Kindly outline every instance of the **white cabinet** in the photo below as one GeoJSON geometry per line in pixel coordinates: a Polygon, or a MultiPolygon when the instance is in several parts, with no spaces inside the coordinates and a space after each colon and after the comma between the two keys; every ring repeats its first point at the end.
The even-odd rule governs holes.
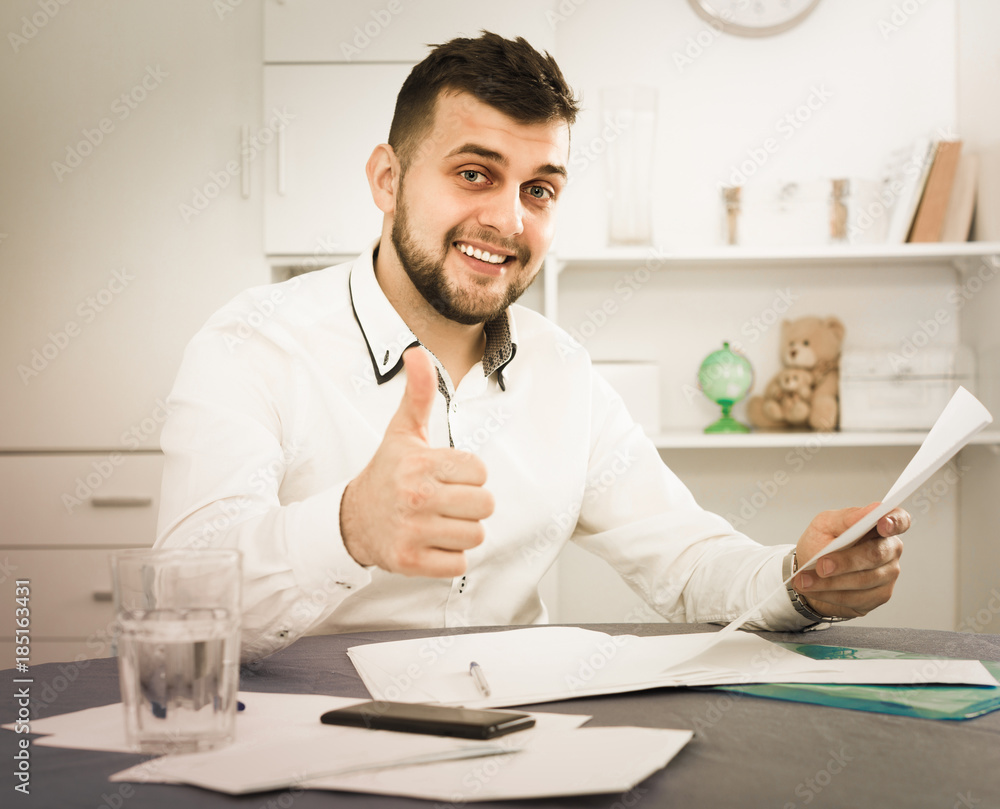
{"type": "MultiPolygon", "coordinates": [[[[29,590],[31,663],[107,656],[110,652],[110,631],[113,615],[109,555],[115,547],[139,547],[151,544],[155,531],[163,457],[158,453],[113,453],[103,454],[48,454],[0,455],[0,508],[4,521],[0,552],[5,580],[27,581],[29,590]]],[[[12,609],[0,619],[0,650],[14,645],[14,614],[12,609]]]]}
{"type": "MultiPolygon", "coordinates": [[[[0,51],[0,91],[7,121],[0,160],[5,192],[0,197],[0,366],[4,369],[0,413],[0,590],[11,597],[15,578],[31,581],[33,663],[109,653],[103,635],[111,615],[108,553],[113,547],[148,546],[154,541],[161,465],[157,439],[168,412],[165,404],[186,344],[209,315],[242,289],[269,280],[262,249],[261,154],[241,164],[241,131],[254,139],[264,127],[260,71],[261,0],[233,4],[189,3],[158,5],[115,0],[97,5],[58,5],[59,17],[17,48],[0,51]]],[[[40,12],[32,0],[0,4],[0,30],[21,31],[23,18],[40,12]]],[[[11,666],[12,608],[0,628],[0,651],[11,666]]]]}
{"type": "MultiPolygon", "coordinates": [[[[67,9],[17,53],[0,52],[0,97],[5,98],[5,120],[22,122],[5,130],[0,166],[6,192],[0,196],[0,365],[4,374],[0,399],[0,450],[111,450],[156,449],[164,408],[185,344],[210,314],[243,288],[269,280],[261,250],[259,193],[244,199],[240,179],[240,132],[245,125],[255,134],[261,124],[260,1],[246,0],[238,10],[221,21],[210,3],[162,6],[114,2],[96,8],[67,9]]],[[[21,17],[39,11],[35,3],[20,0],[0,6],[2,30],[21,30],[21,17]]]]}
{"type": "Polygon", "coordinates": [[[382,214],[372,200],[364,167],[375,145],[387,141],[396,94],[410,70],[411,64],[325,64],[321,65],[266,65],[264,69],[264,111],[280,111],[289,122],[278,132],[276,146],[265,154],[265,252],[286,255],[350,254],[361,252],[381,232],[382,214]]]}

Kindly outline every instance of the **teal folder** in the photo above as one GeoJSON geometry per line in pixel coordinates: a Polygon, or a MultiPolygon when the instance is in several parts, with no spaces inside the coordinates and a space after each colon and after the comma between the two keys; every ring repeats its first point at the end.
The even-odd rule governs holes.
{"type": "MultiPolygon", "coordinates": [[[[800,702],[843,708],[929,719],[963,720],[976,717],[1000,709],[1000,687],[960,686],[932,684],[907,686],[862,685],[755,684],[714,686],[709,690],[723,690],[767,698],[800,702]]],[[[931,656],[886,650],[792,643],[777,644],[813,659],[882,659],[895,658],[936,660],[931,656]]],[[[989,672],[1000,681],[1000,662],[982,661],[989,672]]]]}

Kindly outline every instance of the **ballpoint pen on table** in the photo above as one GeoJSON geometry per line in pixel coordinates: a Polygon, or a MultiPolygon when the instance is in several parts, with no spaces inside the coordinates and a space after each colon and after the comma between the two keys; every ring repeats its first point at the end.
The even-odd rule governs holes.
{"type": "Polygon", "coordinates": [[[478,689],[481,693],[483,697],[489,697],[491,693],[490,688],[483,673],[481,666],[477,662],[472,661],[469,668],[470,674],[473,678],[478,689]]]}

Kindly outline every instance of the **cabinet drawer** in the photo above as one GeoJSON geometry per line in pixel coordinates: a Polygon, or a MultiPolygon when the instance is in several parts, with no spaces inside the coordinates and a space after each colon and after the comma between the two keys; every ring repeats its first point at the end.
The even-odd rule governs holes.
{"type": "MultiPolygon", "coordinates": [[[[111,594],[110,550],[51,549],[47,550],[10,550],[0,552],[0,556],[12,580],[27,580],[29,592],[27,604],[31,642],[38,640],[64,640],[81,639],[93,641],[95,654],[108,645],[114,612],[111,594]]],[[[11,598],[9,607],[0,613],[0,639],[13,639],[15,635],[15,608],[19,606],[11,598]]],[[[5,590],[13,595],[13,586],[5,590]]]]}
{"type": "MultiPolygon", "coordinates": [[[[91,639],[85,640],[31,642],[30,668],[44,663],[61,662],[66,663],[112,656],[110,646],[104,639],[98,640],[91,639]]],[[[0,640],[0,668],[12,668],[15,664],[15,641],[0,640]]]]}
{"type": "Polygon", "coordinates": [[[108,453],[103,455],[0,455],[0,512],[2,519],[0,546],[152,546],[155,536],[163,458],[161,454],[108,453]]]}

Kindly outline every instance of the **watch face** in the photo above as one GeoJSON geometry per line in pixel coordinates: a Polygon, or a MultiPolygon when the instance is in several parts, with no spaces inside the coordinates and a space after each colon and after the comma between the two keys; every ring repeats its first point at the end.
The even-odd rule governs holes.
{"type": "Polygon", "coordinates": [[[725,32],[745,36],[766,36],[782,32],[802,21],[815,7],[820,0],[688,0],[698,14],[725,32]]]}

